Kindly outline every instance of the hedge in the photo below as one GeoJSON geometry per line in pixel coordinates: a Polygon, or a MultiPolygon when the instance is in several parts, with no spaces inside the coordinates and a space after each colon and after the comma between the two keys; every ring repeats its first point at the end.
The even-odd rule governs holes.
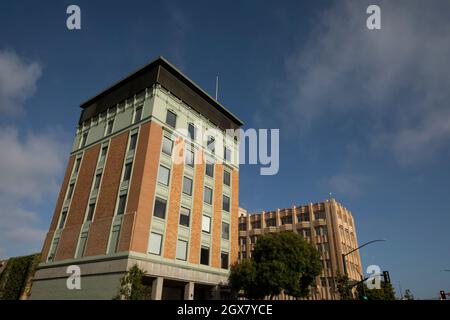
{"type": "Polygon", "coordinates": [[[31,281],[40,258],[40,253],[27,256],[10,258],[7,262],[6,266],[0,277],[0,300],[18,300],[24,293],[28,295],[31,283],[31,281]]]}

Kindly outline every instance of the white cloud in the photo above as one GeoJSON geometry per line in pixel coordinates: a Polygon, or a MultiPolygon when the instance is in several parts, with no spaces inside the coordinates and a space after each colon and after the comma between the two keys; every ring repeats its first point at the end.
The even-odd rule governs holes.
{"type": "Polygon", "coordinates": [[[3,150],[0,155],[0,194],[7,195],[19,199],[24,198],[37,200],[47,193],[56,191],[58,187],[57,180],[58,174],[62,171],[67,150],[67,144],[59,138],[60,134],[55,130],[44,133],[36,133],[28,132],[24,137],[20,137],[17,129],[13,127],[0,128],[0,150],[3,150]]]}
{"type": "Polygon", "coordinates": [[[20,58],[15,52],[8,50],[0,50],[0,113],[16,114],[22,112],[23,108],[23,103],[36,92],[36,83],[42,73],[40,64],[35,62],[28,63],[20,58]]]}
{"type": "Polygon", "coordinates": [[[42,204],[47,204],[47,208],[53,206],[59,186],[58,179],[62,173],[68,152],[68,145],[60,133],[56,130],[40,133],[29,132],[22,136],[15,127],[0,128],[0,181],[0,248],[4,255],[18,255],[40,250],[47,227],[47,222],[39,213],[42,204]]]}
{"type": "Polygon", "coordinates": [[[338,173],[326,179],[321,180],[318,184],[319,188],[324,189],[328,192],[331,192],[333,196],[352,198],[359,196],[360,194],[364,192],[371,182],[371,178],[365,175],[360,174],[348,173],[338,173]]]}
{"type": "Polygon", "coordinates": [[[285,119],[291,123],[294,116],[300,120],[304,129],[313,128],[315,123],[325,118],[335,118],[337,123],[350,122],[355,124],[370,123],[367,127],[362,128],[372,145],[390,150],[402,162],[415,162],[443,149],[450,142],[450,114],[449,110],[450,92],[450,74],[447,67],[450,54],[450,21],[448,17],[450,1],[434,1],[430,3],[422,1],[376,1],[381,7],[382,30],[371,31],[366,28],[366,7],[374,1],[336,1],[335,5],[315,20],[315,26],[307,41],[286,60],[289,73],[289,83],[294,83],[289,89],[290,108],[285,119]],[[360,116],[366,117],[365,122],[361,121],[360,116]]]}
{"type": "MultiPolygon", "coordinates": [[[[63,171],[69,149],[66,136],[61,130],[53,129],[37,132],[21,130],[11,125],[7,126],[3,125],[0,130],[0,256],[5,257],[26,254],[38,251],[42,248],[43,239],[47,229],[48,217],[52,212],[47,212],[46,219],[42,218],[42,213],[53,207],[59,187],[59,179],[63,171]]],[[[36,92],[36,83],[42,73],[40,64],[35,62],[26,62],[13,51],[9,50],[0,50],[0,113],[3,117],[23,113],[26,100],[36,92]]]]}

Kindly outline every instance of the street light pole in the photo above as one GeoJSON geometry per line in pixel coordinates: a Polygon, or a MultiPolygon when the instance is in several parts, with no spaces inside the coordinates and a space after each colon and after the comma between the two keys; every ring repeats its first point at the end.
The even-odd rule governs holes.
{"type": "Polygon", "coordinates": [[[387,241],[384,239],[376,239],[378,240],[374,240],[367,242],[360,246],[344,254],[342,254],[342,258],[344,274],[345,275],[347,276],[348,275],[346,263],[346,256],[368,245],[377,242],[382,242],[387,241]]]}

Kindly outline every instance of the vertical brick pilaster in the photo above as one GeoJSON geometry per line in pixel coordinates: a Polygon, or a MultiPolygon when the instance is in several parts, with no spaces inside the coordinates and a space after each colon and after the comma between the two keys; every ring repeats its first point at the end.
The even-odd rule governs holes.
{"type": "Polygon", "coordinates": [[[72,172],[75,159],[75,155],[70,156],[66,170],[62,184],[57,201],[52,219],[51,224],[43,245],[41,257],[41,262],[45,262],[49,252],[54,232],[55,231],[62,208],[62,207],[72,172]]]}
{"type": "Polygon", "coordinates": [[[194,198],[191,223],[191,229],[189,258],[189,262],[196,264],[198,264],[200,260],[201,230],[202,217],[203,203],[204,181],[205,167],[204,158],[204,154],[202,150],[199,150],[196,155],[195,167],[194,188],[193,196],[194,198]]]}
{"type": "MultiPolygon", "coordinates": [[[[180,209],[181,195],[183,175],[184,163],[174,163],[172,167],[171,180],[171,184],[168,208],[167,221],[167,225],[165,235],[164,254],[164,258],[175,259],[176,253],[176,247],[178,232],[179,213],[180,209]]],[[[180,159],[184,159],[183,155],[184,143],[182,139],[177,139],[175,150],[181,152],[174,157],[180,157],[180,159]]]]}
{"type": "Polygon", "coordinates": [[[230,244],[231,248],[230,253],[230,263],[237,261],[238,255],[238,219],[239,201],[238,196],[239,198],[239,172],[236,170],[232,170],[232,196],[231,205],[230,224],[231,222],[230,231],[230,244]]]}
{"type": "Polygon", "coordinates": [[[222,208],[222,200],[223,174],[223,164],[220,163],[216,163],[214,173],[214,201],[213,216],[212,239],[212,249],[211,247],[212,255],[212,267],[220,268],[221,239],[222,208]]]}
{"type": "Polygon", "coordinates": [[[106,253],[110,232],[111,225],[114,214],[117,197],[121,180],[121,176],[126,150],[129,132],[125,132],[112,138],[108,148],[109,148],[104,170],[93,221],[90,227],[85,252],[85,256],[92,256],[106,253]]]}
{"type": "Polygon", "coordinates": [[[134,159],[133,170],[128,195],[127,207],[126,208],[121,230],[119,242],[118,251],[129,251],[131,247],[132,236],[139,203],[139,198],[142,186],[147,150],[149,148],[150,122],[147,122],[141,126],[138,135],[138,141],[135,152],[134,159]]]}
{"type": "Polygon", "coordinates": [[[67,217],[64,229],[62,232],[55,258],[55,261],[74,258],[82,223],[83,223],[95,171],[98,157],[100,149],[100,145],[95,145],[85,151],[78,174],[78,175],[67,217]]]}
{"type": "Polygon", "coordinates": [[[158,168],[163,133],[160,125],[154,122],[150,122],[149,127],[149,138],[146,146],[142,146],[142,148],[139,152],[145,153],[145,158],[141,179],[142,179],[134,224],[134,227],[131,242],[131,250],[137,252],[146,253],[148,244],[150,226],[153,210],[158,168]]]}

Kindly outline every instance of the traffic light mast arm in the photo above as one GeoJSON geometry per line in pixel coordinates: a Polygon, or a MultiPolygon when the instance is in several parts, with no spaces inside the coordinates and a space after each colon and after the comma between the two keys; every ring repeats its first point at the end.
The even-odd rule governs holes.
{"type": "Polygon", "coordinates": [[[344,273],[344,275],[347,275],[346,257],[348,255],[370,244],[377,242],[382,242],[387,240],[383,239],[376,239],[378,240],[374,240],[367,242],[364,244],[344,254],[342,254],[342,258],[344,273]]]}

